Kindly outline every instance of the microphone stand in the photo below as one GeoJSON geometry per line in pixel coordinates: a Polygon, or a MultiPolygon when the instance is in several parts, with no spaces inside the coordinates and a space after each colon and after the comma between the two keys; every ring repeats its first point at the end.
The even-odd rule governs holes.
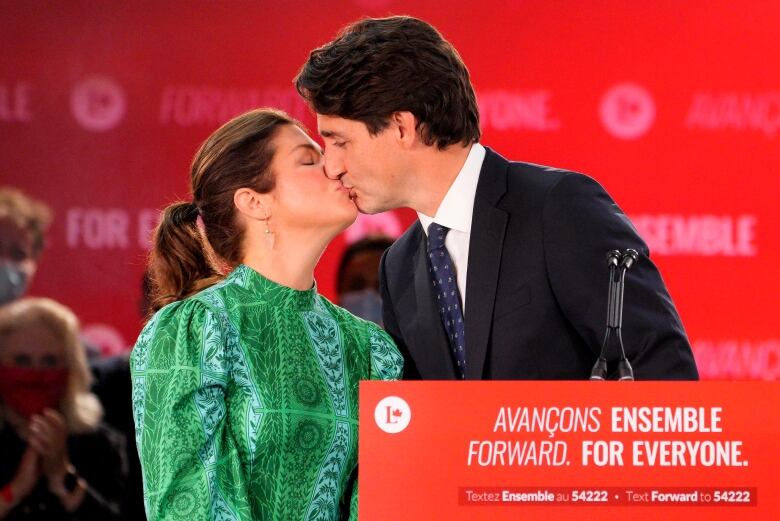
{"type": "Polygon", "coordinates": [[[607,357],[607,350],[613,334],[617,341],[620,348],[620,356],[617,372],[619,381],[634,381],[633,370],[626,356],[622,338],[622,325],[623,303],[626,273],[638,259],[638,251],[629,248],[622,255],[618,250],[613,250],[607,253],[607,261],[609,269],[609,281],[607,311],[607,327],[600,354],[591,371],[590,380],[597,381],[603,381],[607,379],[608,370],[607,357]]]}

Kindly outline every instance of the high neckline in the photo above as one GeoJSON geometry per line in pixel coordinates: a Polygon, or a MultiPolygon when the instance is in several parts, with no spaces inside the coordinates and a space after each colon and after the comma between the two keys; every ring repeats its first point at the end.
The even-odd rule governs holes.
{"type": "Polygon", "coordinates": [[[262,296],[263,300],[267,301],[276,307],[293,309],[301,311],[312,310],[315,304],[317,296],[316,280],[309,290],[299,290],[283,285],[271,280],[245,264],[240,264],[228,275],[228,280],[262,296]]]}

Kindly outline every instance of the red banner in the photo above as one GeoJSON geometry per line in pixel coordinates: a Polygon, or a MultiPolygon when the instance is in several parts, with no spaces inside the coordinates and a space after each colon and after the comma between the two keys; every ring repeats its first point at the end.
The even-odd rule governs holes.
{"type": "Polygon", "coordinates": [[[377,521],[403,519],[411,521],[436,519],[503,520],[659,519],[756,520],[777,519],[780,514],[775,465],[780,454],[776,441],[780,435],[780,420],[774,413],[780,406],[780,387],[775,383],[747,382],[631,382],[362,382],[360,392],[360,517],[377,521]]]}

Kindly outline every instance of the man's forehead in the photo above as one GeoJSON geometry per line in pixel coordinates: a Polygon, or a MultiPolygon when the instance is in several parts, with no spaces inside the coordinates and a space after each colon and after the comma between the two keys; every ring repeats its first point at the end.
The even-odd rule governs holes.
{"type": "Polygon", "coordinates": [[[324,137],[344,137],[356,131],[355,126],[360,124],[360,122],[336,116],[317,114],[317,124],[319,134],[324,137]]]}
{"type": "Polygon", "coordinates": [[[335,118],[317,114],[317,122],[318,132],[324,137],[330,137],[331,135],[338,134],[341,129],[340,126],[335,118]]]}

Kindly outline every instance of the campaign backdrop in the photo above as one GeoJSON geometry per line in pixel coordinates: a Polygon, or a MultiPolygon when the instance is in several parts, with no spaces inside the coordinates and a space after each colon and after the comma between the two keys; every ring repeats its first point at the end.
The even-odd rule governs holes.
{"type": "MultiPolygon", "coordinates": [[[[470,70],[479,100],[484,143],[511,159],[546,164],[587,173],[602,183],[633,221],[659,265],[691,339],[703,379],[776,379],[780,373],[780,325],[777,318],[780,161],[780,2],[713,0],[707,2],[647,1],[461,1],[355,0],[344,2],[223,1],[111,2],[3,2],[0,26],[0,185],[17,187],[51,205],[55,218],[31,294],[50,296],[74,308],[87,333],[108,354],[131,347],[143,323],[139,308],[144,262],[159,209],[176,199],[188,199],[189,162],[205,137],[233,115],[258,106],[281,107],[316,131],[314,119],[291,83],[311,49],[330,40],[343,25],[360,17],[407,13],[430,21],[456,46],[470,70]]],[[[405,210],[361,219],[328,249],[316,271],[320,291],[334,298],[335,267],[346,244],[374,230],[397,236],[415,219],[412,211],[405,210]]]]}

